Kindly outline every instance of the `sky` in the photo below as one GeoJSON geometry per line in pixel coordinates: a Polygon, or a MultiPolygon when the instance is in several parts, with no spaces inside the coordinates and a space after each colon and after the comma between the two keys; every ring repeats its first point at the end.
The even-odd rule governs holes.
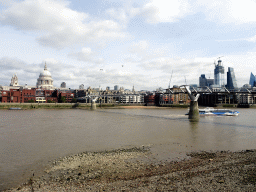
{"type": "Polygon", "coordinates": [[[0,85],[9,85],[13,74],[17,74],[20,85],[26,85],[35,86],[40,73],[44,68],[45,61],[52,75],[54,86],[59,87],[62,82],[66,82],[67,88],[78,89],[80,84],[84,84],[85,88],[90,86],[96,88],[100,86],[104,89],[109,86],[112,90],[115,84],[131,90],[134,84],[135,90],[154,90],[160,87],[166,89],[169,85],[199,84],[199,78],[203,73],[208,78],[214,78],[214,63],[220,58],[225,69],[225,79],[228,67],[233,67],[237,81],[239,87],[249,83],[250,73],[256,74],[256,0],[217,0],[213,1],[207,0],[142,0],[138,1],[132,0],[0,0],[0,85]]]}

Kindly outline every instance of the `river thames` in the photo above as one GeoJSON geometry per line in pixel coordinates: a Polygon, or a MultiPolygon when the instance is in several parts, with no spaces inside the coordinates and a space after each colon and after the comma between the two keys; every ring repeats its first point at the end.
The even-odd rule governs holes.
{"type": "Polygon", "coordinates": [[[0,191],[19,184],[33,174],[40,174],[44,166],[50,161],[63,156],[75,154],[87,151],[96,151],[145,146],[150,148],[153,158],[159,161],[164,160],[178,160],[186,157],[186,152],[205,150],[209,151],[224,150],[236,151],[256,148],[256,127],[255,122],[256,116],[255,109],[238,109],[240,115],[235,117],[225,116],[200,117],[199,122],[195,123],[190,122],[185,114],[188,109],[166,109],[161,108],[157,109],[100,109],[96,111],[74,109],[56,110],[0,110],[0,191]]]}

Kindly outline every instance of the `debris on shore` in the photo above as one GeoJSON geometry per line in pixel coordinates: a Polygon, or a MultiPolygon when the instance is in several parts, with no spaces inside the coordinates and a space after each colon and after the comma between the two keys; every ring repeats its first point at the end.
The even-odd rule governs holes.
{"type": "Polygon", "coordinates": [[[53,161],[49,167],[45,170],[45,174],[39,178],[32,176],[27,183],[17,188],[6,191],[254,191],[256,187],[256,150],[248,150],[237,152],[224,151],[210,152],[193,152],[187,155],[191,158],[178,161],[152,162],[148,162],[142,159],[150,155],[150,149],[142,148],[136,148],[97,152],[88,152],[66,157],[53,161]]]}

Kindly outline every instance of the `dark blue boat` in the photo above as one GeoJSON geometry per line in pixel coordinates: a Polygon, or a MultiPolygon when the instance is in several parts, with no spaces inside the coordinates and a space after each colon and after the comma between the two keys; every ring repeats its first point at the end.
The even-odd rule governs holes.
{"type": "Polygon", "coordinates": [[[21,108],[17,107],[13,107],[9,108],[9,110],[21,110],[21,108]]]}

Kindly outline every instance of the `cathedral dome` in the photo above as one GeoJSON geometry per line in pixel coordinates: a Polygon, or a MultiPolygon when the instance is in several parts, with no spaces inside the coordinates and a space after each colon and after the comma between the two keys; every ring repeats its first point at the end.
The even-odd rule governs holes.
{"type": "Polygon", "coordinates": [[[44,69],[40,74],[38,79],[37,80],[37,88],[42,89],[50,89],[48,90],[54,89],[53,84],[53,78],[52,80],[51,74],[48,70],[45,62],[45,66],[44,69]]]}
{"type": "Polygon", "coordinates": [[[51,77],[51,73],[47,70],[43,69],[45,70],[41,72],[39,76],[41,77],[46,76],[47,77],[51,77]]]}

